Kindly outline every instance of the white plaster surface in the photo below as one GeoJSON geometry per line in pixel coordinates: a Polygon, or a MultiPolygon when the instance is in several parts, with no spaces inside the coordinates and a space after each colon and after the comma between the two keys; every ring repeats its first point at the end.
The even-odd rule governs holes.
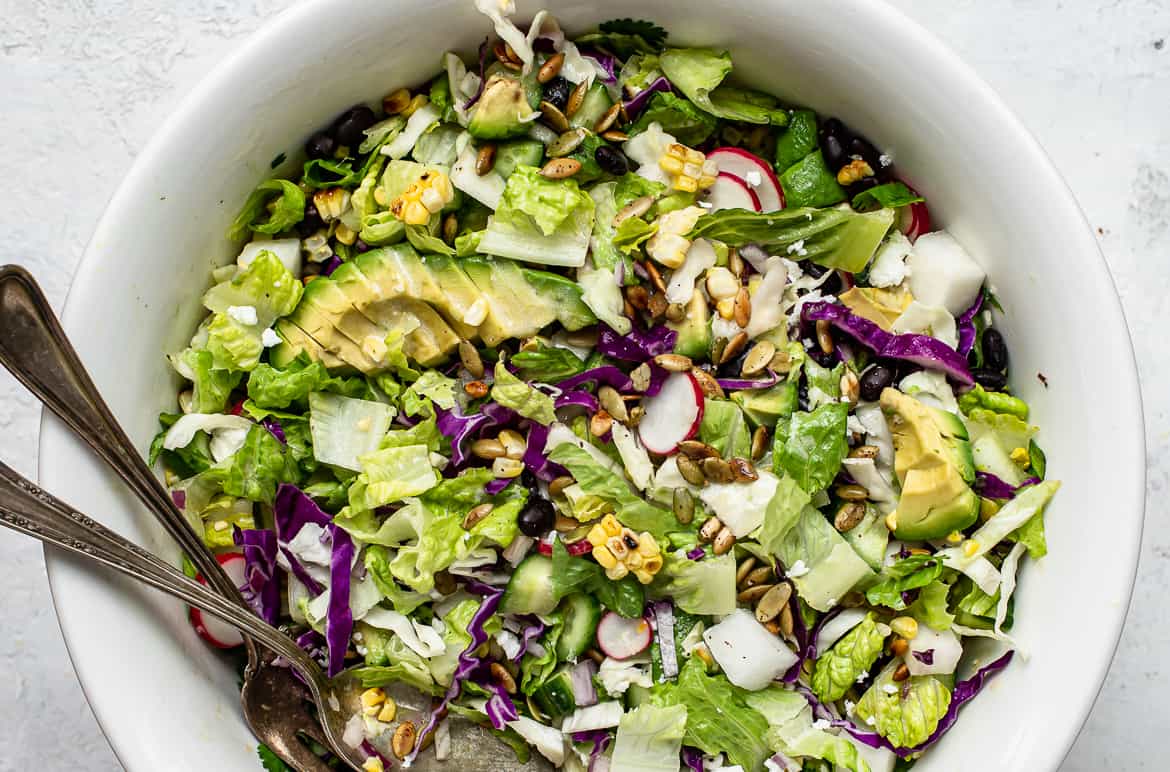
{"type": "MultiPolygon", "coordinates": [[[[1089,722],[1062,771],[1164,769],[1164,733],[1170,726],[1164,698],[1170,688],[1170,601],[1170,529],[1162,502],[1170,480],[1170,350],[1165,341],[1170,318],[1170,61],[1170,1],[1157,0],[893,0],[952,46],[1001,93],[1052,155],[1089,215],[1122,295],[1141,368],[1149,445],[1149,511],[1138,586],[1118,656],[1089,722]]],[[[286,0],[0,0],[0,177],[6,188],[0,212],[0,263],[19,262],[34,272],[58,307],[63,301],[77,260],[108,198],[147,138],[201,75],[259,25],[291,3],[286,0]]],[[[0,674],[0,771],[119,769],[77,685],[53,615],[39,545],[0,529],[0,674]]],[[[6,373],[0,373],[0,457],[26,475],[34,476],[39,408],[6,373]]],[[[1102,513],[1100,539],[1107,542],[1109,513],[1102,513]]],[[[1093,609],[1084,609],[1086,624],[1093,624],[1093,609]]]]}

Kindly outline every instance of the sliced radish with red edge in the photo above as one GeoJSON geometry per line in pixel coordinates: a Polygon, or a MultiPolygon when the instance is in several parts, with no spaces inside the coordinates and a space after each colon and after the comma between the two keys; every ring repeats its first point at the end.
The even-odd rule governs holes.
{"type": "MultiPolygon", "coordinates": [[[[199,636],[216,648],[229,649],[242,645],[244,637],[238,630],[215,617],[191,606],[189,610],[189,620],[199,636]]],[[[246,563],[241,553],[223,553],[216,556],[220,566],[237,587],[242,587],[245,583],[245,571],[246,563]]],[[[197,575],[196,580],[202,584],[207,585],[206,579],[201,575],[197,575]]]]}
{"type": "Polygon", "coordinates": [[[638,426],[639,436],[645,449],[660,455],[667,455],[675,451],[679,443],[696,435],[702,420],[704,409],[703,393],[695,378],[689,373],[672,373],[665,381],[658,394],[643,400],[644,414],[638,426]]]}
{"type": "Polygon", "coordinates": [[[757,212],[761,211],[759,198],[743,179],[726,172],[719,172],[714,184],[704,193],[704,199],[710,206],[710,211],[717,211],[731,209],[741,209],[757,212]]]}
{"type": "MultiPolygon", "coordinates": [[[[565,543],[566,550],[570,556],[580,556],[592,551],[592,546],[586,539],[582,539],[575,542],[565,543]]],[[[545,556],[551,556],[553,549],[553,540],[545,541],[543,540],[538,543],[538,551],[545,556]]]]}
{"type": "Polygon", "coordinates": [[[598,644],[603,653],[616,660],[626,660],[644,651],[652,644],[652,630],[649,621],[641,617],[631,619],[623,617],[615,612],[609,610],[603,616],[598,626],[596,635],[598,644]]]}
{"type": "Polygon", "coordinates": [[[782,210],[785,205],[783,191],[771,165],[763,159],[743,149],[732,147],[723,147],[711,151],[707,157],[716,161],[721,173],[726,172],[744,181],[757,196],[761,207],[758,211],[766,212],[782,210]],[[754,184],[758,176],[759,184],[754,184]]]}
{"type": "MultiPolygon", "coordinates": [[[[931,219],[925,202],[915,202],[897,210],[897,223],[900,230],[912,243],[920,236],[931,231],[931,219]]],[[[910,190],[917,195],[916,190],[903,181],[910,190]]]]}

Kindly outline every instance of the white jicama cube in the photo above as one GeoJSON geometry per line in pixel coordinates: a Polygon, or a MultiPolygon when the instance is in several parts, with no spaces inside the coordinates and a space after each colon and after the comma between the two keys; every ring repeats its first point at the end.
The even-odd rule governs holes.
{"type": "Polygon", "coordinates": [[[914,298],[925,305],[945,307],[953,316],[959,316],[973,303],[983,284],[986,274],[965,249],[946,231],[939,231],[922,235],[915,241],[913,251],[907,263],[910,269],[909,285],[914,298]]]}
{"type": "Polygon", "coordinates": [[[951,674],[955,672],[963,650],[958,637],[951,630],[937,631],[919,623],[917,635],[909,643],[909,650],[904,658],[911,675],[951,674]],[[923,662],[916,654],[930,660],[930,665],[923,662]]]}
{"type": "Polygon", "coordinates": [[[778,636],[772,634],[756,620],[752,613],[743,609],[738,609],[718,624],[704,631],[703,638],[711,654],[732,683],[744,689],[753,690],[763,689],[797,662],[798,658],[782,641],[778,636]]]}
{"type": "Polygon", "coordinates": [[[759,469],[759,478],[749,483],[709,483],[700,492],[700,498],[711,510],[732,532],[738,539],[748,535],[763,523],[767,507],[775,492],[779,481],[773,474],[759,469]]]}

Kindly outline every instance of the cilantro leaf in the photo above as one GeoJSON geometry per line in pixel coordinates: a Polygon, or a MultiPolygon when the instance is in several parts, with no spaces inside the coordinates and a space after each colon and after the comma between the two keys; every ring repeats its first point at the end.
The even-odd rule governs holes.
{"type": "Polygon", "coordinates": [[[257,748],[257,753],[266,772],[293,772],[292,768],[290,767],[270,749],[265,744],[259,744],[257,748]]]}
{"type": "Polygon", "coordinates": [[[647,43],[656,48],[661,48],[664,44],[668,34],[665,29],[647,20],[636,20],[628,18],[621,18],[608,21],[601,24],[598,29],[604,33],[635,35],[642,37],[647,43]]]}

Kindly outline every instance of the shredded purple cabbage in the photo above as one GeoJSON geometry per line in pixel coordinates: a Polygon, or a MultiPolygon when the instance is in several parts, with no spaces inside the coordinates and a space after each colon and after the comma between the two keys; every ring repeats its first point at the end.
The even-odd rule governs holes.
{"type": "Polygon", "coordinates": [[[846,307],[826,302],[814,302],[803,305],[802,319],[809,321],[828,321],[836,328],[846,333],[871,350],[880,358],[904,360],[923,367],[940,371],[964,386],[972,386],[974,382],[964,357],[944,343],[930,336],[908,333],[896,335],[881,329],[876,323],[851,313],[846,307]]]}
{"type": "Polygon", "coordinates": [[[485,707],[485,711],[494,728],[498,730],[503,730],[509,722],[518,719],[518,712],[514,703],[504,688],[499,684],[489,678],[484,680],[479,685],[486,689],[491,695],[485,707]]]}
{"type": "Polygon", "coordinates": [[[605,730],[593,730],[572,733],[571,738],[574,743],[582,743],[591,742],[593,746],[590,753],[587,771],[592,772],[601,772],[597,766],[611,739],[610,733],[605,730]]]}
{"type": "Polygon", "coordinates": [[[321,276],[327,277],[331,275],[343,262],[340,257],[336,255],[332,255],[322,266],[319,272],[321,276]]]}
{"type": "MultiPolygon", "coordinates": [[[[485,85],[485,74],[489,49],[489,42],[486,36],[479,48],[478,54],[479,62],[479,85],[476,92],[463,106],[464,110],[470,109],[478,100],[481,96],[485,85]]],[[[455,84],[449,84],[449,88],[454,94],[455,84]]]]}
{"type": "Polygon", "coordinates": [[[624,104],[627,114],[632,118],[643,110],[655,92],[669,92],[673,91],[672,83],[664,76],[660,76],[640,92],[630,99],[624,102],[624,104]]]}
{"type": "Polygon", "coordinates": [[[242,530],[236,527],[233,533],[234,543],[241,547],[245,563],[245,585],[240,588],[243,596],[258,616],[273,626],[277,623],[280,610],[281,591],[276,561],[277,547],[276,534],[266,529],[254,529],[242,530]]]}
{"type": "Polygon", "coordinates": [[[176,507],[180,509],[180,510],[185,509],[186,501],[186,492],[182,490],[176,490],[171,492],[171,498],[176,507]]]}
{"type": "Polygon", "coordinates": [[[344,669],[344,660],[353,629],[353,620],[350,604],[350,587],[351,569],[355,554],[355,546],[349,534],[338,526],[331,524],[327,528],[332,538],[329,601],[326,619],[326,639],[329,650],[329,660],[327,673],[331,677],[336,675],[344,669]]]}
{"type": "Polygon", "coordinates": [[[612,84],[617,82],[617,61],[615,57],[609,54],[595,50],[588,50],[579,52],[584,56],[594,60],[598,65],[607,75],[598,77],[601,81],[608,84],[612,84]]]}
{"type": "Polygon", "coordinates": [[[912,654],[918,661],[925,665],[932,665],[934,658],[934,648],[921,651],[913,651],[912,654]]]}
{"type": "Polygon", "coordinates": [[[472,640],[459,656],[452,680],[439,704],[432,710],[426,723],[419,732],[414,747],[403,762],[404,767],[410,766],[421,751],[427,739],[434,731],[440,720],[446,714],[448,705],[460,695],[463,683],[481,663],[474,651],[487,642],[488,636],[484,628],[485,623],[497,610],[504,592],[502,588],[495,588],[477,581],[471,580],[464,585],[470,592],[484,596],[483,601],[468,624],[467,631],[472,640]]]}
{"type": "Polygon", "coordinates": [[[519,637],[520,641],[520,647],[516,656],[512,658],[512,662],[518,662],[528,650],[531,643],[539,638],[545,631],[546,625],[537,618],[532,617],[533,621],[523,629],[519,637]]]}
{"type": "Polygon", "coordinates": [[[619,391],[630,391],[634,389],[631,379],[617,367],[610,365],[605,365],[587,370],[557,383],[557,387],[565,391],[576,389],[586,384],[608,385],[619,391]]]}
{"type": "Polygon", "coordinates": [[[686,553],[689,560],[696,561],[701,560],[706,554],[705,550],[700,547],[695,547],[686,553]]]}
{"type": "Polygon", "coordinates": [[[657,395],[661,390],[665,382],[671,373],[658,365],[651,363],[651,376],[649,384],[644,394],[647,397],[652,397],[657,395]]]}
{"type": "Polygon", "coordinates": [[[382,762],[383,768],[388,770],[393,768],[394,764],[367,740],[363,740],[360,747],[362,751],[366,754],[368,758],[377,758],[382,762]]]}
{"type": "Polygon", "coordinates": [[[496,478],[485,485],[484,490],[487,495],[493,496],[500,493],[512,482],[512,478],[496,478]]]}
{"type": "Polygon", "coordinates": [[[1041,482],[1040,478],[1036,477],[1027,478],[1018,486],[1014,486],[991,473],[981,471],[977,471],[974,487],[982,496],[994,499],[1012,499],[1020,489],[1041,482]]]}
{"type": "Polygon", "coordinates": [[[279,548],[280,552],[288,562],[293,575],[308,589],[312,596],[316,596],[323,592],[325,588],[307,571],[296,556],[285,546],[281,545],[279,548]]]}
{"type": "Polygon", "coordinates": [[[682,762],[688,769],[694,772],[704,772],[703,755],[701,751],[692,747],[684,746],[681,751],[682,762]]]}
{"type": "Polygon", "coordinates": [[[544,453],[550,428],[534,422],[529,428],[525,453],[522,460],[525,465],[538,479],[548,482],[566,473],[563,467],[550,461],[544,453]]]}
{"type": "Polygon", "coordinates": [[[306,494],[294,485],[283,482],[278,488],[273,507],[276,533],[280,542],[289,543],[306,523],[313,523],[324,527],[331,524],[333,518],[325,512],[306,494]]]}
{"type": "Polygon", "coordinates": [[[458,469],[466,465],[472,459],[465,448],[465,442],[486,429],[504,425],[517,419],[515,412],[492,401],[483,405],[480,412],[470,415],[464,415],[457,406],[450,410],[436,408],[436,422],[439,432],[450,439],[452,455],[451,459],[452,467],[458,469]]]}
{"type": "Polygon", "coordinates": [[[774,371],[768,370],[769,377],[755,380],[747,379],[731,379],[725,378],[716,380],[722,388],[729,390],[746,390],[768,388],[775,385],[783,380],[783,377],[774,371]]]}
{"type": "Polygon", "coordinates": [[[597,704],[599,700],[593,678],[598,672],[598,664],[590,658],[584,658],[570,670],[569,674],[573,690],[575,704],[579,707],[587,707],[597,704]]]}
{"type": "Polygon", "coordinates": [[[261,425],[270,432],[270,434],[283,444],[287,445],[287,439],[282,426],[277,419],[270,417],[266,417],[261,421],[261,425]]]}
{"type": "Polygon", "coordinates": [[[588,391],[581,390],[564,392],[555,398],[554,403],[554,408],[559,409],[570,406],[576,406],[584,408],[591,413],[597,412],[599,405],[596,397],[588,391]]]}
{"type": "Polygon", "coordinates": [[[626,335],[621,335],[608,326],[602,324],[596,349],[602,354],[614,359],[639,363],[658,355],[672,352],[678,337],[677,332],[663,325],[656,326],[647,331],[643,331],[635,327],[626,335]]]}
{"type": "Polygon", "coordinates": [[[971,306],[957,319],[958,343],[957,352],[965,356],[972,350],[976,337],[976,331],[974,323],[974,318],[982,308],[984,300],[984,293],[980,292],[971,306]]]}

